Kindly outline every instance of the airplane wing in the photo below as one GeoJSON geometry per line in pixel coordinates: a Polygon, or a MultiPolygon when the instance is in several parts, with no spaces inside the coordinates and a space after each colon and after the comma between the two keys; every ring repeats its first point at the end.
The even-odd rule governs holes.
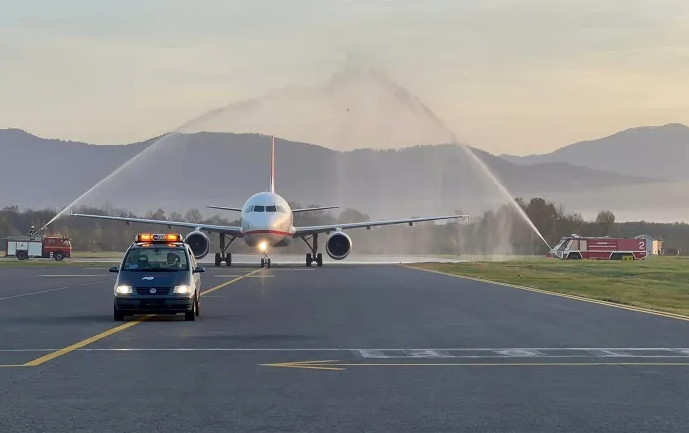
{"type": "Polygon", "coordinates": [[[241,228],[237,226],[211,225],[212,224],[195,223],[161,220],[138,218],[120,217],[99,215],[77,214],[71,214],[71,216],[108,220],[120,221],[128,223],[137,223],[161,225],[171,227],[179,227],[226,234],[231,235],[241,235],[241,228]]]}
{"type": "Polygon", "coordinates": [[[379,226],[401,224],[409,224],[411,225],[416,222],[443,220],[452,219],[467,218],[469,215],[452,215],[450,216],[443,216],[429,217],[413,218],[390,220],[374,221],[353,223],[313,226],[295,227],[296,230],[292,237],[299,237],[338,230],[361,228],[365,227],[368,228],[379,226]]]}
{"type": "Polygon", "coordinates": [[[292,209],[292,213],[296,213],[312,211],[321,210],[336,209],[340,207],[338,206],[325,206],[323,207],[302,208],[294,209],[292,209]]]}
{"type": "Polygon", "coordinates": [[[209,205],[205,207],[209,208],[222,210],[235,211],[240,212],[243,210],[240,208],[231,207],[217,206],[209,205]]]}

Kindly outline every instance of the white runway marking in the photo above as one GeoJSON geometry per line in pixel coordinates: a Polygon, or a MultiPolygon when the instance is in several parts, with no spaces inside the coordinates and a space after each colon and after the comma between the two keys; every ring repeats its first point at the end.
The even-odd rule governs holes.
{"type": "MultiPolygon", "coordinates": [[[[405,358],[409,359],[450,358],[561,358],[689,358],[689,348],[442,348],[420,349],[368,349],[346,348],[232,348],[212,347],[210,348],[80,348],[75,351],[90,352],[349,352],[359,358],[405,358]]],[[[5,352],[50,352],[58,349],[0,349],[0,353],[5,352]]]]}
{"type": "Polygon", "coordinates": [[[0,353],[5,352],[13,353],[16,352],[48,352],[58,350],[60,349],[0,349],[0,353]]]}
{"type": "Polygon", "coordinates": [[[302,271],[314,271],[317,269],[313,268],[307,268],[301,269],[303,268],[263,268],[264,271],[271,272],[281,272],[302,271]]]}
{"type": "Polygon", "coordinates": [[[213,277],[220,278],[235,278],[245,276],[245,278],[261,278],[276,277],[273,275],[265,275],[257,274],[246,276],[242,274],[238,274],[240,275],[216,275],[213,277]]]}
{"type": "Polygon", "coordinates": [[[105,280],[98,280],[94,281],[91,281],[87,283],[78,284],[74,285],[66,286],[50,289],[34,292],[25,293],[11,296],[4,297],[0,298],[0,301],[36,295],[54,292],[83,286],[95,284],[105,280]]]}

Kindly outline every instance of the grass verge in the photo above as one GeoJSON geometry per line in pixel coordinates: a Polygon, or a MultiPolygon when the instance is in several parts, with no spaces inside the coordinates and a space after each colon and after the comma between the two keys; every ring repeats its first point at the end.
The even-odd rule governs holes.
{"type": "Polygon", "coordinates": [[[581,296],[604,301],[680,314],[689,316],[689,259],[682,257],[653,257],[642,261],[567,261],[543,258],[539,259],[497,262],[437,263],[424,263],[409,265],[412,267],[518,285],[555,292],[581,296]]]}

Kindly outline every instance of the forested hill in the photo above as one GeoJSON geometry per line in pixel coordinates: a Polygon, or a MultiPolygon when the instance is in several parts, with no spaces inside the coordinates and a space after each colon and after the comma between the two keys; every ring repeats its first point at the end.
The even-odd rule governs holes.
{"type": "MultiPolygon", "coordinates": [[[[239,206],[252,194],[267,187],[270,156],[270,139],[262,135],[201,132],[187,135],[169,135],[155,145],[158,136],[140,143],[124,145],[99,145],[39,138],[19,129],[0,130],[0,151],[5,182],[0,182],[0,198],[5,203],[38,209],[64,207],[139,153],[149,149],[80,203],[98,207],[108,202],[142,213],[153,206],[180,213],[194,206],[205,212],[204,205],[211,204],[239,206]]],[[[470,155],[457,145],[430,145],[383,151],[368,149],[340,152],[313,144],[294,142],[276,138],[276,171],[278,191],[290,200],[306,203],[323,203],[360,209],[378,218],[392,218],[421,212],[425,214],[454,212],[459,205],[464,209],[487,209],[486,196],[500,197],[498,190],[470,155]],[[378,204],[388,198],[396,205],[378,204]]],[[[474,148],[474,153],[512,194],[531,197],[569,193],[582,197],[601,188],[655,183],[642,175],[624,175],[581,167],[559,162],[522,166],[474,148]]]]}

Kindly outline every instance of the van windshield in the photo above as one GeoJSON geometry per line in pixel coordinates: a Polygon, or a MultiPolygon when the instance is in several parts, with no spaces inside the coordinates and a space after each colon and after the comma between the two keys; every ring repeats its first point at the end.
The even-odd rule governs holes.
{"type": "Polygon", "coordinates": [[[148,248],[136,248],[130,249],[125,257],[123,264],[122,269],[126,271],[138,271],[145,272],[158,271],[162,272],[167,271],[189,271],[189,264],[184,250],[178,248],[158,247],[150,247],[148,248]]]}

